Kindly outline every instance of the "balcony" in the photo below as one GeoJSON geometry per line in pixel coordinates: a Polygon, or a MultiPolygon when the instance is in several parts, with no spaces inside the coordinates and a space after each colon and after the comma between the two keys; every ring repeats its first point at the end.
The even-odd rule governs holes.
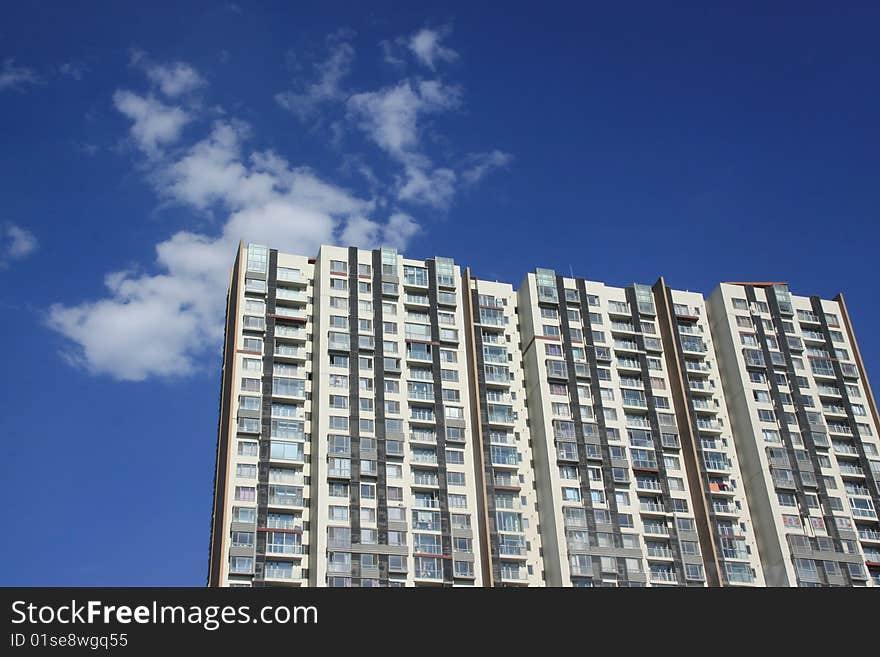
{"type": "Polygon", "coordinates": [[[652,558],[673,559],[674,557],[672,550],[669,548],[664,546],[660,546],[648,545],[647,550],[648,556],[652,558]]]}
{"type": "Polygon", "coordinates": [[[653,479],[642,478],[636,477],[636,488],[640,490],[661,491],[661,485],[659,480],[653,479]]]}
{"type": "Polygon", "coordinates": [[[304,507],[304,499],[301,495],[300,497],[281,494],[270,494],[268,498],[268,505],[273,506],[288,507],[304,507]]]}
{"type": "Polygon", "coordinates": [[[826,414],[842,416],[846,416],[847,414],[846,410],[843,406],[835,405],[823,405],[823,412],[826,414]]]}
{"type": "Polygon", "coordinates": [[[290,362],[304,362],[307,358],[307,353],[305,349],[301,347],[297,347],[286,345],[276,345],[273,354],[274,358],[281,361],[290,362]]]}
{"type": "Polygon", "coordinates": [[[438,459],[436,453],[429,454],[425,453],[413,452],[411,460],[414,464],[425,465],[429,465],[434,466],[438,465],[438,459]]]}
{"type": "Polygon", "coordinates": [[[307,285],[308,281],[299,270],[277,267],[277,281],[285,283],[290,283],[302,286],[307,285]]]}
{"type": "Polygon", "coordinates": [[[415,579],[430,580],[442,580],[443,577],[442,570],[439,566],[423,567],[416,567],[414,575],[415,579]]]}
{"type": "Polygon", "coordinates": [[[869,542],[874,543],[880,543],[880,531],[868,528],[860,528],[858,529],[858,533],[860,540],[869,542]]]}
{"type": "Polygon", "coordinates": [[[418,295],[406,294],[404,297],[404,301],[405,305],[425,306],[429,306],[429,300],[427,296],[423,295],[418,295]]]}
{"type": "Polygon", "coordinates": [[[612,321],[611,324],[611,328],[613,332],[620,332],[636,334],[641,332],[635,330],[633,324],[628,322],[612,321]]]}
{"type": "Polygon", "coordinates": [[[852,465],[848,463],[840,463],[839,466],[840,471],[843,476],[849,476],[864,477],[865,475],[863,470],[860,466],[852,465]]]}
{"type": "Polygon", "coordinates": [[[412,423],[427,423],[432,424],[436,422],[436,419],[433,411],[429,411],[414,407],[411,410],[411,414],[409,420],[412,423]]]}
{"type": "Polygon", "coordinates": [[[503,564],[501,570],[501,579],[507,581],[523,581],[527,580],[527,569],[524,567],[513,567],[503,564]]]}
{"type": "Polygon", "coordinates": [[[301,568],[299,567],[284,567],[288,564],[280,565],[266,563],[264,574],[264,579],[269,580],[297,580],[301,579],[301,568]]]}
{"type": "Polygon", "coordinates": [[[504,474],[496,474],[493,480],[495,488],[508,489],[514,489],[518,490],[521,489],[522,485],[519,481],[518,477],[509,472],[504,474]]]}
{"type": "Polygon", "coordinates": [[[432,432],[422,431],[414,431],[409,434],[410,441],[414,442],[430,444],[436,444],[436,434],[432,432]]]}
{"type": "Polygon", "coordinates": [[[414,497],[413,508],[434,509],[440,509],[440,502],[438,498],[429,496],[422,494],[418,494],[414,497]]]}
{"type": "Polygon", "coordinates": [[[408,362],[425,363],[432,363],[433,361],[432,355],[430,351],[424,350],[407,349],[406,355],[406,359],[408,362]]]}
{"type": "Polygon", "coordinates": [[[709,488],[710,492],[714,494],[725,495],[735,495],[735,490],[729,483],[722,481],[713,481],[709,483],[709,488]]]}
{"type": "Polygon", "coordinates": [[[688,372],[701,373],[708,374],[711,370],[708,364],[704,362],[691,360],[685,360],[685,367],[688,372]]]}
{"type": "Polygon", "coordinates": [[[695,398],[693,401],[693,406],[696,410],[710,412],[715,413],[718,411],[717,402],[710,401],[709,399],[695,398]]]}
{"type": "Polygon", "coordinates": [[[692,380],[688,379],[688,386],[691,391],[703,392],[708,394],[714,391],[715,387],[713,382],[709,380],[700,380],[698,379],[692,380]]]}
{"type": "Polygon", "coordinates": [[[274,334],[276,339],[304,342],[307,340],[307,333],[305,329],[282,324],[279,324],[275,326],[274,334]]]}
{"type": "Polygon", "coordinates": [[[278,288],[276,291],[276,301],[280,303],[289,303],[299,305],[306,305],[308,301],[308,295],[303,291],[291,290],[293,289],[278,288]]]}
{"type": "Polygon", "coordinates": [[[614,340],[614,346],[615,350],[632,351],[641,351],[638,344],[634,341],[614,340]]]}
{"type": "Polygon", "coordinates": [[[290,319],[303,322],[307,321],[307,315],[304,309],[292,308],[278,306],[275,310],[275,317],[282,319],[290,319]]]}
{"type": "Polygon", "coordinates": [[[731,469],[725,457],[716,457],[714,458],[706,456],[704,459],[704,466],[706,470],[718,472],[729,472],[731,469]]]}
{"type": "Polygon", "coordinates": [[[617,369],[633,370],[641,371],[641,365],[639,361],[634,359],[617,358],[617,369]]]}
{"type": "Polygon", "coordinates": [[[716,433],[721,433],[723,430],[723,428],[719,422],[706,419],[698,418],[697,425],[700,431],[706,431],[716,433]]]}
{"type": "Polygon", "coordinates": [[[508,412],[491,412],[487,413],[487,419],[490,424],[496,424],[513,425],[515,421],[512,410],[508,412]]]}
{"type": "Polygon", "coordinates": [[[850,444],[842,443],[838,441],[833,441],[832,443],[834,452],[837,454],[849,455],[852,456],[858,456],[858,452],[856,448],[850,444]]]}
{"type": "Polygon", "coordinates": [[[436,473],[420,471],[413,471],[413,485],[423,487],[439,487],[439,481],[436,473]]]}
{"type": "Polygon", "coordinates": [[[719,501],[715,501],[712,505],[712,509],[714,513],[718,514],[727,515],[739,515],[740,512],[734,505],[719,501]]]}
{"type": "Polygon", "coordinates": [[[509,466],[518,467],[520,460],[519,455],[515,448],[495,447],[494,445],[491,449],[491,463],[496,466],[509,466]]]}
{"type": "Polygon", "coordinates": [[[640,502],[639,506],[640,512],[650,514],[659,514],[663,515],[667,512],[662,504],[651,502],[640,502]]]}
{"type": "Polygon", "coordinates": [[[590,564],[572,564],[570,567],[570,575],[573,577],[591,577],[593,574],[592,569],[590,564]]]}
{"type": "Polygon", "coordinates": [[[677,578],[674,569],[657,569],[651,566],[650,575],[651,582],[662,582],[677,583],[677,578]]]}

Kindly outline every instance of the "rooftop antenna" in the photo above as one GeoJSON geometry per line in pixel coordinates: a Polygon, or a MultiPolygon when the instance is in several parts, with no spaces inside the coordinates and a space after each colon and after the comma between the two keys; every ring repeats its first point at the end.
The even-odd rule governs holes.
{"type": "Polygon", "coordinates": [[[570,263],[570,276],[573,280],[575,278],[574,275],[572,266],[570,263]]]}

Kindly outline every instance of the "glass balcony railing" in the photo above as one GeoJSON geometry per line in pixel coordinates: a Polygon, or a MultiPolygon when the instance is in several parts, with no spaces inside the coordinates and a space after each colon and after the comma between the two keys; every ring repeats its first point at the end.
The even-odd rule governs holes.
{"type": "Polygon", "coordinates": [[[299,347],[295,347],[284,345],[276,345],[274,352],[273,351],[275,357],[299,359],[305,359],[306,355],[306,349],[299,347]]]}

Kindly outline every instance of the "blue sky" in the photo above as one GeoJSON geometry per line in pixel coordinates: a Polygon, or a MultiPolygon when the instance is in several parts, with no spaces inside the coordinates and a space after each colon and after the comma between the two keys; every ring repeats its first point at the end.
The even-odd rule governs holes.
{"type": "Polygon", "coordinates": [[[7,4],[0,14],[0,300],[7,353],[0,392],[4,487],[9,498],[0,585],[201,585],[205,582],[219,392],[220,331],[227,273],[238,238],[262,240],[284,249],[312,253],[320,242],[393,243],[413,257],[452,256],[481,276],[519,283],[526,271],[542,266],[613,284],[652,283],[662,274],[671,286],[709,293],[720,280],[787,280],[795,293],[831,296],[844,290],[870,374],[880,372],[880,312],[875,303],[880,111],[876,7],[770,3],[718,7],[681,3],[532,3],[499,11],[497,3],[223,3],[92,3],[89,10],[67,3],[7,4]]]}

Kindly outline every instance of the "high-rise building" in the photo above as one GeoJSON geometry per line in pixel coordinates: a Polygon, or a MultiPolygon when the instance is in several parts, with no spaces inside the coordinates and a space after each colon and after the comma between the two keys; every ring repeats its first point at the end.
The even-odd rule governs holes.
{"type": "Polygon", "coordinates": [[[241,246],[232,271],[228,297],[208,584],[214,586],[713,586],[880,585],[880,527],[877,516],[880,457],[877,412],[843,300],[794,297],[782,284],[722,284],[709,299],[665,285],[614,287],[537,268],[519,286],[477,278],[448,258],[408,259],[394,251],[322,246],[316,257],[296,256],[253,244],[241,246]]]}
{"type": "Polygon", "coordinates": [[[540,268],[527,276],[519,292],[520,315],[547,584],[560,586],[625,585],[674,585],[761,584],[762,579],[717,369],[713,357],[702,296],[667,289],[661,279],[653,289],[638,284],[625,289],[562,276],[540,268]]]}
{"type": "Polygon", "coordinates": [[[465,291],[465,315],[468,326],[468,363],[473,419],[472,424],[477,466],[475,477],[480,505],[479,527],[484,540],[484,568],[487,585],[502,586],[524,585],[541,586],[544,581],[535,480],[517,309],[517,295],[510,284],[475,279],[466,269],[463,286],[465,291]]]}
{"type": "Polygon", "coordinates": [[[746,491],[767,584],[773,586],[880,585],[880,526],[877,515],[880,454],[877,411],[842,295],[832,300],[792,295],[785,284],[761,283],[722,284],[709,299],[712,330],[722,366],[722,379],[732,418],[736,447],[747,484],[746,491]]]}

